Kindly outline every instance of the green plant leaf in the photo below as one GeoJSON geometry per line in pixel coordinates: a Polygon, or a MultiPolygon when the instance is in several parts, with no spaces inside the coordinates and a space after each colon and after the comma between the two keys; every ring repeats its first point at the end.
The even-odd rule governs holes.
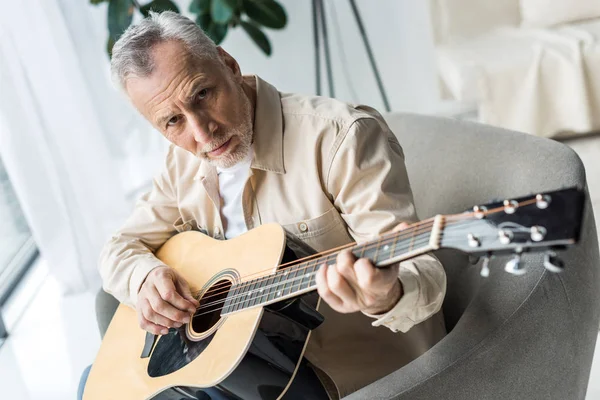
{"type": "Polygon", "coordinates": [[[110,58],[112,58],[112,50],[116,41],[115,40],[112,36],[109,35],[108,40],[107,38],[106,50],[109,57],[110,58]]]}
{"type": "Polygon", "coordinates": [[[211,17],[215,23],[223,24],[227,24],[232,18],[234,14],[235,4],[234,0],[212,0],[211,7],[211,17]]]}
{"type": "Polygon", "coordinates": [[[211,5],[211,0],[192,0],[189,7],[189,11],[192,13],[200,15],[210,13],[211,5]]]}
{"type": "Polygon", "coordinates": [[[153,12],[161,13],[165,11],[173,11],[179,14],[179,9],[176,4],[175,4],[170,0],[153,0],[153,1],[145,5],[140,8],[140,12],[146,17],[148,17],[150,11],[155,11],[153,12]]]}
{"type": "Polygon", "coordinates": [[[285,27],[287,23],[287,16],[283,7],[277,2],[273,0],[243,0],[243,6],[244,10],[250,19],[266,27],[276,29],[281,29],[285,27]]]}
{"type": "Polygon", "coordinates": [[[253,24],[246,21],[239,21],[242,27],[265,54],[269,56],[271,55],[271,46],[270,42],[267,37],[258,27],[253,24]]]}
{"type": "Polygon", "coordinates": [[[224,24],[218,24],[213,21],[210,14],[200,14],[196,20],[196,22],[204,31],[207,35],[212,40],[218,45],[223,41],[227,33],[228,29],[228,25],[224,24]]]}
{"type": "Polygon", "coordinates": [[[120,36],[131,23],[134,11],[134,6],[131,0],[110,0],[108,8],[108,27],[110,36],[116,41],[120,36]]]}
{"type": "Polygon", "coordinates": [[[110,0],[90,0],[90,3],[96,5],[100,4],[104,2],[108,2],[110,0]]]}

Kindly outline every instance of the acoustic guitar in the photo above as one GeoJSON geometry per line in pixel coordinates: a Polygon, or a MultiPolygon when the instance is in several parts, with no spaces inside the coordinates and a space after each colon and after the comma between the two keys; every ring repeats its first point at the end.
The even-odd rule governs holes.
{"type": "MultiPolygon", "coordinates": [[[[135,310],[121,304],[111,322],[89,376],[84,393],[84,400],[186,398],[215,399],[328,399],[327,395],[315,373],[302,357],[311,332],[324,320],[318,312],[319,299],[316,293],[315,274],[321,264],[334,264],[340,248],[311,255],[311,249],[289,235],[278,224],[265,224],[231,240],[219,241],[195,231],[176,234],[155,253],[158,258],[181,274],[187,281],[200,304],[191,322],[162,336],[154,336],[139,328],[135,310]]],[[[355,256],[368,258],[379,268],[442,248],[455,249],[484,258],[481,274],[487,277],[489,258],[495,255],[514,254],[504,269],[518,276],[526,271],[519,259],[524,252],[545,251],[544,266],[552,272],[560,272],[565,268],[555,252],[577,242],[581,227],[584,199],[584,192],[576,187],[557,191],[480,205],[462,214],[440,215],[414,224],[402,231],[385,234],[372,241],[348,245],[355,256]]]]}

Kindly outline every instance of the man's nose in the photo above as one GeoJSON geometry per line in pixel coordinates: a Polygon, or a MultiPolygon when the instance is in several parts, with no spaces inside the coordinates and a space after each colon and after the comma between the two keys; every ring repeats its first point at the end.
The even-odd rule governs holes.
{"type": "Polygon", "coordinates": [[[200,118],[193,116],[195,117],[190,118],[190,122],[192,133],[196,142],[203,144],[209,143],[212,139],[217,126],[215,123],[207,119],[200,118]]]}

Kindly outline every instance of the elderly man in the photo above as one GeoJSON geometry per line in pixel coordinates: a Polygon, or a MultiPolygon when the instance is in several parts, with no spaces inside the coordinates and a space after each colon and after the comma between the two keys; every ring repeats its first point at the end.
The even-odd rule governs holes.
{"type": "MultiPolygon", "coordinates": [[[[106,245],[99,264],[105,290],[127,305],[135,307],[141,328],[156,334],[165,334],[169,328],[187,323],[198,304],[182,277],[152,254],[177,231],[193,228],[219,239],[231,239],[261,224],[275,222],[318,251],[372,238],[395,227],[401,229],[417,219],[400,144],[376,110],[326,98],[283,93],[256,76],[243,76],[236,60],[216,45],[191,20],[174,13],[155,14],[128,29],[113,48],[112,72],[138,111],[171,142],[163,172],[155,178],[152,190],[139,201],[131,217],[106,245]]],[[[320,268],[316,280],[325,322],[314,330],[304,355],[328,389],[331,398],[344,396],[396,370],[425,352],[446,334],[440,310],[446,287],[444,270],[438,260],[427,254],[385,269],[376,269],[368,259],[355,259],[349,250],[339,254],[336,265],[320,268]]]]}

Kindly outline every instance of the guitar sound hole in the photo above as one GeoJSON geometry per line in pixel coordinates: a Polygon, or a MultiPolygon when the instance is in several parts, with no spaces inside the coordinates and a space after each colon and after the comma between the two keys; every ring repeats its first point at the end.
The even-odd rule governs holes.
{"type": "Polygon", "coordinates": [[[207,290],[199,301],[200,305],[197,314],[192,321],[192,328],[194,332],[201,333],[206,332],[216,324],[221,318],[220,314],[231,285],[231,281],[223,279],[215,283],[207,290]]]}

